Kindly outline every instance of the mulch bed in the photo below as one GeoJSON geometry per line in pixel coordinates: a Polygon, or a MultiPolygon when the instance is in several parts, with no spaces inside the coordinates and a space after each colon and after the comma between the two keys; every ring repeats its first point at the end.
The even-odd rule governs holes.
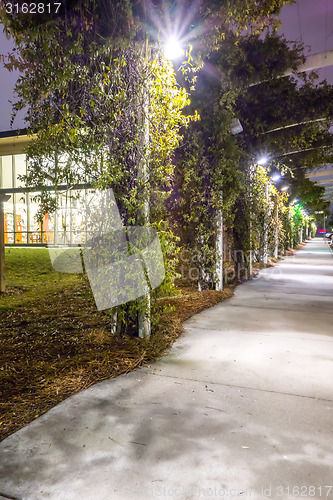
{"type": "MultiPolygon", "coordinates": [[[[180,295],[159,300],[159,304],[161,319],[150,340],[127,337],[120,339],[110,333],[111,324],[109,316],[97,311],[87,281],[83,279],[68,290],[64,290],[42,300],[7,310],[0,311],[0,440],[13,433],[68,397],[100,381],[113,378],[150,363],[167,352],[168,348],[183,331],[182,323],[191,316],[233,295],[233,286],[228,287],[223,291],[205,291],[199,292],[190,288],[183,288],[180,295]]],[[[8,294],[20,294],[21,290],[8,289],[8,294]]]]}

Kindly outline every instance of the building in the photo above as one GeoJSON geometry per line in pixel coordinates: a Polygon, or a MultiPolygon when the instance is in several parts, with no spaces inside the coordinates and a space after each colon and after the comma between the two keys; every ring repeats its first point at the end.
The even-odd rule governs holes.
{"type": "MultiPolygon", "coordinates": [[[[47,213],[41,222],[37,220],[36,216],[39,206],[37,198],[38,191],[24,189],[24,183],[21,177],[27,174],[27,164],[25,149],[30,140],[25,131],[10,131],[8,132],[0,132],[0,193],[5,194],[11,197],[4,203],[4,237],[5,245],[44,245],[48,243],[55,244],[76,244],[82,228],[82,218],[75,208],[75,196],[78,190],[72,190],[70,197],[65,188],[59,196],[59,203],[63,210],[52,215],[47,213]]],[[[53,188],[47,188],[52,192],[53,188]]],[[[85,186],[81,185],[80,190],[85,186]]]]}

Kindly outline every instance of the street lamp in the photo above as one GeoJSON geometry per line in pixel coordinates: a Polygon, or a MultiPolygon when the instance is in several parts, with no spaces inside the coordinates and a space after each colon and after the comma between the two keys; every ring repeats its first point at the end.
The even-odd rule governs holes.
{"type": "Polygon", "coordinates": [[[175,60],[181,58],[184,54],[184,50],[176,36],[172,35],[167,41],[165,45],[164,52],[166,59],[171,60],[175,60]]]}
{"type": "Polygon", "coordinates": [[[257,161],[257,163],[260,167],[261,166],[267,165],[267,164],[269,160],[268,156],[264,156],[260,157],[257,161]]]}
{"type": "MultiPolygon", "coordinates": [[[[149,206],[149,193],[146,187],[149,177],[149,171],[148,167],[149,161],[149,153],[147,153],[149,144],[149,91],[146,85],[142,88],[143,105],[139,117],[142,130],[140,140],[140,159],[138,167],[138,181],[143,197],[143,204],[138,213],[137,218],[139,225],[145,226],[149,225],[149,219],[150,215],[149,206]]],[[[142,338],[149,337],[151,332],[151,322],[150,318],[151,300],[150,291],[148,288],[146,293],[143,297],[139,299],[141,307],[138,315],[139,337],[142,338]]],[[[180,42],[175,35],[171,35],[165,43],[164,52],[166,59],[171,60],[175,60],[181,58],[185,52],[180,42]]],[[[149,59],[148,38],[143,43],[144,62],[147,63],[149,59]]]]}

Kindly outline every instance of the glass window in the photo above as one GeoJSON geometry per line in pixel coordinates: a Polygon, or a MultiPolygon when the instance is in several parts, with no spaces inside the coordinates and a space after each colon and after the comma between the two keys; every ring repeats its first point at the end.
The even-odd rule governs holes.
{"type": "Polygon", "coordinates": [[[12,188],[13,186],[12,171],[12,156],[2,156],[2,162],[1,160],[2,168],[2,173],[0,182],[1,186],[1,188],[12,188]]]}
{"type": "Polygon", "coordinates": [[[4,236],[5,244],[13,244],[14,242],[14,219],[13,200],[13,196],[11,196],[11,197],[8,201],[4,203],[4,236]]]}
{"type": "Polygon", "coordinates": [[[20,244],[28,243],[27,238],[27,229],[28,231],[27,222],[27,212],[26,195],[19,193],[14,195],[15,205],[15,243],[20,244]]]}
{"type": "Polygon", "coordinates": [[[36,193],[29,193],[29,208],[28,227],[29,231],[28,236],[28,243],[33,244],[42,243],[41,227],[41,223],[36,220],[36,215],[38,211],[39,205],[34,200],[36,193]]]}
{"type": "Polygon", "coordinates": [[[18,155],[14,155],[14,161],[15,181],[15,186],[13,187],[24,187],[25,183],[20,180],[19,181],[19,176],[26,175],[26,155],[22,154],[18,155]]]}
{"type": "MultiPolygon", "coordinates": [[[[5,243],[22,245],[29,244],[39,244],[76,245],[85,242],[89,237],[90,231],[87,227],[86,210],[84,201],[86,194],[84,190],[73,193],[60,193],[59,198],[59,207],[54,214],[46,214],[41,222],[35,218],[39,210],[38,193],[34,192],[28,193],[21,192],[12,194],[9,201],[5,202],[5,243]]],[[[16,155],[12,165],[12,156],[0,157],[0,180],[4,181],[8,189],[10,189],[10,174],[24,175],[26,166],[25,155],[16,155]]],[[[23,183],[15,179],[13,188],[24,188],[23,183]]]]}
{"type": "Polygon", "coordinates": [[[43,221],[43,243],[53,244],[54,242],[54,215],[50,214],[45,214],[43,221]]]}

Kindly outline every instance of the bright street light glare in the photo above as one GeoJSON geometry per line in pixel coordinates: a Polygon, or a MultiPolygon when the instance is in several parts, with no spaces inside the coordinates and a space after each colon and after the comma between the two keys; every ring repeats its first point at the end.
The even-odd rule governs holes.
{"type": "Polygon", "coordinates": [[[180,58],[184,55],[184,50],[181,46],[181,45],[179,41],[176,37],[172,36],[173,37],[170,37],[165,46],[164,52],[166,59],[170,60],[174,60],[180,58]]]}
{"type": "Polygon", "coordinates": [[[281,177],[281,175],[277,173],[272,176],[272,180],[275,181],[279,180],[281,177]]]}
{"type": "Polygon", "coordinates": [[[261,166],[263,166],[267,164],[269,159],[268,158],[267,156],[263,156],[257,160],[257,164],[261,166]]]}
{"type": "Polygon", "coordinates": [[[285,191],[288,190],[289,186],[285,186],[281,188],[281,191],[285,191]]]}

